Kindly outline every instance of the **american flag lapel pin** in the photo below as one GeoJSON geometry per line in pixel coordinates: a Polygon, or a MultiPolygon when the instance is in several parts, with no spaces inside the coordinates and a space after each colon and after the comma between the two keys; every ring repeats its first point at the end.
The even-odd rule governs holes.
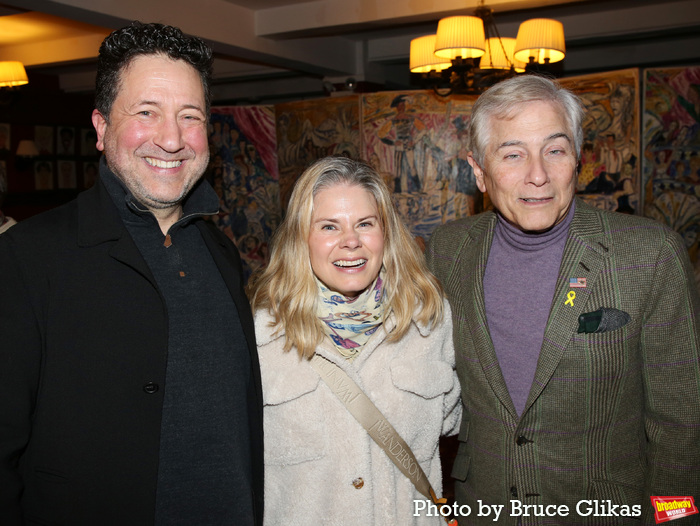
{"type": "Polygon", "coordinates": [[[587,284],[587,278],[583,277],[581,278],[569,278],[569,287],[572,288],[586,288],[587,284]]]}

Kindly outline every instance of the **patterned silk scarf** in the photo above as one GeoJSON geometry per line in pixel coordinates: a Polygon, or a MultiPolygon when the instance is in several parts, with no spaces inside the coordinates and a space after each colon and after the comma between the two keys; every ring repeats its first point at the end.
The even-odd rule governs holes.
{"type": "Polygon", "coordinates": [[[324,324],[327,334],[334,343],[339,352],[346,358],[351,360],[357,356],[364,345],[375,331],[380,327],[383,317],[383,270],[373,284],[356,298],[348,298],[336,292],[330,290],[317,278],[320,294],[320,299],[317,309],[317,315],[324,324]]]}

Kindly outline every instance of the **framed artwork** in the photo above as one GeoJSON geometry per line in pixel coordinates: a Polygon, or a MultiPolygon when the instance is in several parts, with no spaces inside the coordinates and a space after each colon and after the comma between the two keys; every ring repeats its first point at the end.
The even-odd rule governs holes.
{"type": "Polygon", "coordinates": [[[76,163],[72,160],[57,160],[58,172],[57,176],[59,189],[73,189],[77,188],[76,163]]]}
{"type": "Polygon", "coordinates": [[[58,128],[56,151],[56,155],[69,156],[73,156],[76,152],[76,144],[75,129],[71,127],[62,126],[58,128]]]}
{"type": "Polygon", "coordinates": [[[584,136],[577,186],[577,194],[587,202],[601,208],[626,213],[640,213],[641,191],[640,177],[639,104],[639,74],[637,69],[623,70],[559,79],[560,83],[574,92],[582,99],[586,110],[583,124],[584,136]]]}
{"type": "Polygon", "coordinates": [[[50,190],[54,189],[53,167],[51,162],[46,160],[43,160],[34,162],[34,171],[35,189],[40,191],[43,190],[50,190]]]}
{"type": "Polygon", "coordinates": [[[88,156],[92,157],[100,155],[100,151],[96,148],[97,136],[95,129],[91,128],[82,128],[80,131],[80,154],[83,156],[88,156]]]}
{"type": "Polygon", "coordinates": [[[54,151],[54,127],[50,126],[34,126],[34,140],[40,155],[53,155],[54,151]]]}
{"type": "Polygon", "coordinates": [[[98,174],[98,162],[88,161],[90,162],[83,162],[83,188],[87,189],[93,186],[97,178],[98,174]]]}

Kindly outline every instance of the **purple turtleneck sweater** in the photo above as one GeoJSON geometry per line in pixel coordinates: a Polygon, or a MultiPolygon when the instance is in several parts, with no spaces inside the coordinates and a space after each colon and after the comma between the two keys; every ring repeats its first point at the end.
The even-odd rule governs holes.
{"type": "Polygon", "coordinates": [[[522,414],[532,383],[557,282],[557,278],[569,227],[574,213],[574,204],[563,221],[547,232],[540,234],[527,234],[506,222],[500,215],[490,250],[484,277],[485,306],[489,330],[504,379],[518,414],[522,414]]]}

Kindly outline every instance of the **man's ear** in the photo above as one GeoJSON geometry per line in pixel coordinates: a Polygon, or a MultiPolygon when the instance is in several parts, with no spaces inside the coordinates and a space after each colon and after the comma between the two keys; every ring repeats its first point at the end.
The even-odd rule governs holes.
{"type": "Polygon", "coordinates": [[[92,122],[97,134],[97,139],[96,148],[100,151],[104,151],[104,138],[106,130],[107,124],[107,119],[96,109],[94,109],[92,115],[92,122]]]}
{"type": "Polygon", "coordinates": [[[469,151],[467,158],[468,162],[472,168],[475,176],[477,186],[482,193],[486,193],[486,188],[484,180],[484,172],[475,159],[474,159],[472,151],[469,151]]]}

